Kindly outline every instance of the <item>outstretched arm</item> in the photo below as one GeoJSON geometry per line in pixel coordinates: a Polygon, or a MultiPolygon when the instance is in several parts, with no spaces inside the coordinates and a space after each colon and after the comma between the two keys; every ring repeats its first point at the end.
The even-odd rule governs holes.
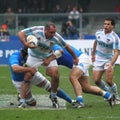
{"type": "Polygon", "coordinates": [[[72,55],[74,60],[74,64],[77,65],[79,61],[79,60],[74,52],[70,46],[70,45],[67,44],[65,47],[70,54],[72,55]]]}

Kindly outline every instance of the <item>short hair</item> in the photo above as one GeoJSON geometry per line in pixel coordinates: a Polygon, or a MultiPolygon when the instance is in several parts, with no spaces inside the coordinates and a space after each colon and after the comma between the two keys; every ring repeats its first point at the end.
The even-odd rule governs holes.
{"type": "Polygon", "coordinates": [[[107,18],[104,20],[111,21],[111,23],[114,27],[115,25],[115,20],[112,18],[107,18]]]}
{"type": "Polygon", "coordinates": [[[56,28],[55,24],[51,22],[52,23],[48,23],[45,25],[45,29],[49,30],[51,26],[55,28],[56,28]]]}

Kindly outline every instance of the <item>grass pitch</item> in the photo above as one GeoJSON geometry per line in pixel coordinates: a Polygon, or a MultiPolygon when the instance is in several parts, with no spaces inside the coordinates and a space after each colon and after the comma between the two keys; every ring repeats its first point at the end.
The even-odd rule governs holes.
{"type": "MultiPolygon", "coordinates": [[[[13,108],[9,107],[6,108],[2,107],[5,109],[0,108],[0,120],[102,120],[100,119],[107,120],[119,120],[120,118],[120,105],[115,105],[112,109],[106,101],[104,101],[102,97],[83,93],[84,101],[86,106],[85,108],[77,109],[73,109],[69,103],[66,103],[66,109],[60,109],[56,110],[48,109],[24,109],[26,110],[19,109],[13,106],[13,108]]],[[[13,85],[12,86],[11,78],[8,66],[0,66],[0,95],[3,96],[7,95],[12,96],[14,97],[12,98],[16,98],[16,91],[13,85]]],[[[70,71],[69,69],[64,67],[60,67],[60,87],[66,91],[73,99],[75,99],[75,95],[72,86],[69,81],[68,76],[70,71]]],[[[114,80],[118,86],[119,94],[120,92],[120,80],[119,76],[120,66],[118,65],[115,66],[114,80]]],[[[42,89],[33,86],[32,90],[34,95],[43,95],[47,96],[50,94],[42,89]]],[[[90,80],[91,84],[94,84],[92,80],[91,68],[90,71],[90,80]]],[[[44,74],[45,72],[43,68],[38,69],[44,74]]],[[[3,99],[0,98],[0,104],[2,104],[3,99]]]]}

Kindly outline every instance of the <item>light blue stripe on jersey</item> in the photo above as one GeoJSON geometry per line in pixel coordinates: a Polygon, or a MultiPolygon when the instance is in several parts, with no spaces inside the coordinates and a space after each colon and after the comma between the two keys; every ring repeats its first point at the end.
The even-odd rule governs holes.
{"type": "Polygon", "coordinates": [[[106,58],[112,58],[113,56],[113,54],[106,54],[99,51],[96,51],[96,55],[106,58]]]}

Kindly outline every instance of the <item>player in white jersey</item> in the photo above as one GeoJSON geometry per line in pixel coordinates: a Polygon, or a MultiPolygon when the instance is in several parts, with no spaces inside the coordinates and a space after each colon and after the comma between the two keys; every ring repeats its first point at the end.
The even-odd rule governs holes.
{"type": "MultiPolygon", "coordinates": [[[[25,47],[21,49],[20,50],[13,53],[9,58],[9,64],[12,80],[12,82],[16,89],[18,94],[18,101],[20,98],[21,86],[24,79],[24,73],[28,71],[32,73],[35,73],[33,72],[37,70],[31,67],[26,67],[23,65],[27,62],[26,61],[28,55],[27,48],[25,47]]],[[[38,70],[33,77],[30,83],[30,86],[34,85],[40,88],[42,88],[49,92],[50,92],[51,88],[51,84],[50,84],[49,80],[47,80],[38,70]]],[[[70,96],[63,90],[60,87],[57,91],[57,96],[65,100],[71,104],[73,106],[75,104],[74,100],[72,100],[70,96]]],[[[31,89],[29,89],[26,95],[26,103],[27,103],[25,107],[30,106],[34,106],[36,105],[36,101],[35,98],[33,98],[31,89]]]]}
{"type": "Polygon", "coordinates": [[[118,57],[120,48],[120,40],[118,36],[113,30],[115,26],[115,21],[111,18],[106,18],[104,22],[104,29],[98,30],[96,33],[96,39],[93,46],[92,61],[94,63],[93,74],[93,78],[96,84],[97,85],[103,89],[107,91],[111,91],[115,96],[115,102],[116,104],[120,104],[120,101],[118,93],[117,86],[113,80],[113,72],[114,72],[113,68],[116,61],[118,57]],[[108,87],[103,80],[101,80],[102,78],[103,73],[105,73],[105,75],[106,83],[110,86],[108,87]]]}
{"type": "MultiPolygon", "coordinates": [[[[28,51],[28,58],[26,62],[27,66],[37,68],[42,65],[45,66],[47,71],[50,71],[51,75],[50,74],[51,80],[51,94],[50,92],[51,99],[54,105],[58,108],[58,104],[56,95],[58,86],[59,84],[59,74],[58,67],[56,59],[53,60],[53,58],[57,58],[60,57],[59,54],[59,52],[53,53],[52,51],[52,47],[54,44],[58,44],[62,47],[64,47],[70,52],[73,57],[74,61],[74,64],[78,64],[78,59],[73,51],[70,47],[64,40],[56,31],[56,27],[53,23],[49,23],[44,26],[36,26],[25,29],[19,32],[18,31],[18,35],[21,41],[24,45],[25,46],[29,48],[28,51]],[[33,46],[30,42],[26,41],[26,37],[30,35],[34,35],[36,37],[38,41],[36,46],[33,46]]],[[[27,91],[28,90],[30,85],[29,84],[32,77],[32,73],[31,75],[29,72],[25,74],[24,81],[22,85],[21,98],[21,106],[25,104],[25,95],[27,91]]]]}

